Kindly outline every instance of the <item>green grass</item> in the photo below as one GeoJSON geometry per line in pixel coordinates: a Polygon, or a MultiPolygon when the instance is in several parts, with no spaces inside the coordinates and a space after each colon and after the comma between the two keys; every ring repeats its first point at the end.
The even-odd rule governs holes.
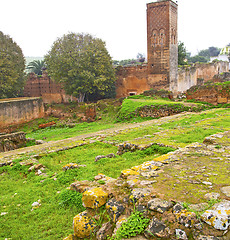
{"type": "Polygon", "coordinates": [[[99,142],[83,146],[63,152],[51,154],[40,159],[39,162],[45,166],[47,177],[35,176],[34,172],[28,173],[29,166],[22,166],[17,162],[13,167],[7,166],[0,169],[1,189],[1,197],[0,212],[7,212],[9,213],[1,217],[2,228],[0,232],[0,238],[25,239],[58,239],[63,238],[72,232],[72,218],[83,209],[79,206],[79,198],[76,194],[64,189],[77,180],[93,180],[95,175],[99,173],[103,173],[108,176],[116,178],[121,174],[121,170],[137,165],[149,160],[153,159],[153,157],[172,150],[160,147],[149,149],[145,151],[128,152],[115,158],[110,158],[102,159],[97,162],[94,161],[96,156],[116,152],[117,148],[108,144],[99,142]],[[62,167],[70,162],[87,165],[78,169],[63,171],[62,167]],[[40,200],[41,200],[41,206],[31,211],[33,202],[40,200]],[[55,182],[54,177],[57,179],[55,182]]]}
{"type": "MultiPolygon", "coordinates": [[[[93,180],[95,175],[102,173],[110,177],[116,178],[120,176],[122,170],[127,169],[153,159],[158,156],[173,150],[172,148],[159,147],[155,145],[143,151],[127,152],[114,158],[103,158],[95,163],[95,157],[99,155],[106,155],[110,153],[116,154],[118,150],[116,146],[101,142],[96,142],[64,151],[50,154],[39,159],[39,162],[45,166],[47,177],[36,176],[34,172],[28,173],[29,166],[22,166],[16,162],[13,167],[9,166],[0,168],[1,193],[0,212],[7,212],[7,214],[0,217],[1,224],[0,239],[10,238],[15,239],[61,239],[72,233],[72,223],[73,217],[81,211],[80,204],[79,195],[66,189],[73,181],[89,180],[93,180]],[[70,162],[87,166],[63,172],[62,167],[70,162]],[[33,202],[40,200],[41,200],[41,206],[31,211],[33,202]]],[[[127,141],[139,144],[150,142],[162,143],[178,147],[186,145],[191,142],[202,142],[205,136],[208,136],[214,133],[230,130],[230,109],[214,109],[205,112],[182,116],[177,119],[170,120],[153,125],[147,124],[137,128],[124,130],[118,133],[111,134],[104,139],[107,140],[121,142],[127,141]]],[[[28,136],[40,139],[44,137],[50,140],[73,136],[80,134],[97,131],[103,128],[113,127],[113,123],[97,122],[92,123],[87,123],[77,124],[75,128],[55,128],[41,130],[29,133],[28,136]]],[[[161,184],[168,184],[169,190],[165,189],[167,198],[173,190],[174,181],[167,181],[165,182],[157,182],[156,187],[162,188],[161,184]]],[[[217,184],[222,184],[226,182],[227,169],[224,169],[224,162],[221,171],[226,171],[223,180],[220,176],[216,181],[214,176],[210,177],[210,180],[217,184]]],[[[213,161],[213,172],[217,171],[219,162],[213,161]]],[[[177,170],[181,176],[187,176],[187,171],[177,170]]],[[[203,158],[203,156],[197,156],[197,166],[203,158]]],[[[182,179],[182,184],[177,186],[179,190],[184,187],[182,179]]],[[[201,191],[197,195],[200,199],[203,193],[201,191]]],[[[195,167],[195,160],[190,168],[195,167]]],[[[28,160],[26,156],[21,161],[28,160]]],[[[176,170],[169,168],[168,172],[176,170]]],[[[206,187],[200,186],[201,190],[206,187]]],[[[218,172],[218,177],[222,174],[218,172]]],[[[210,164],[210,158],[207,164],[210,164]]]]}
{"type": "Polygon", "coordinates": [[[134,117],[138,120],[140,117],[146,120],[150,119],[145,117],[144,117],[138,112],[144,108],[142,107],[155,109],[157,111],[161,109],[172,110],[176,113],[182,112],[185,111],[196,111],[198,112],[202,110],[210,108],[209,106],[198,103],[193,103],[193,106],[189,106],[180,102],[176,102],[168,100],[162,99],[155,99],[151,97],[144,97],[140,95],[141,96],[135,96],[135,98],[128,98],[123,101],[122,106],[118,113],[117,118],[117,122],[132,121],[134,117]]]}
{"type": "Polygon", "coordinates": [[[111,128],[115,125],[112,123],[101,123],[99,120],[98,122],[86,123],[88,122],[80,123],[76,124],[76,126],[72,128],[66,127],[54,127],[42,129],[39,129],[35,131],[26,134],[26,137],[28,137],[36,139],[43,139],[46,141],[54,141],[62,139],[64,139],[80,135],[94,132],[110,128],[111,128]]]}

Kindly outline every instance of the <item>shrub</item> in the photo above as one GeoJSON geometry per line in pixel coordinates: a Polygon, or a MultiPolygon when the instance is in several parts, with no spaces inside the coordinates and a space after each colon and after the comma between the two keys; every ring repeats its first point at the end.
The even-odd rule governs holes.
{"type": "Polygon", "coordinates": [[[62,190],[59,195],[59,203],[61,206],[70,207],[76,207],[79,211],[80,212],[85,210],[85,209],[82,204],[82,194],[73,190],[65,189],[66,190],[62,190]]]}

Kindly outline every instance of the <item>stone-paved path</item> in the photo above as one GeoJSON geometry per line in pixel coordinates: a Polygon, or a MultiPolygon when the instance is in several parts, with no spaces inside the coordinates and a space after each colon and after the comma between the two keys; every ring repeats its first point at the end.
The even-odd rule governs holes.
{"type": "Polygon", "coordinates": [[[166,122],[170,121],[174,119],[178,119],[179,117],[187,115],[195,114],[197,113],[189,113],[185,112],[187,113],[183,113],[175,115],[147,121],[141,123],[127,124],[123,126],[108,129],[92,133],[80,135],[75,137],[70,138],[56,141],[52,141],[39,145],[24,148],[18,149],[12,151],[1,153],[0,154],[0,163],[15,159],[24,154],[29,155],[37,155],[48,154],[46,153],[61,151],[76,147],[85,142],[86,143],[90,142],[89,138],[96,137],[94,136],[106,135],[110,134],[114,132],[118,132],[124,130],[141,127],[142,126],[152,125],[166,122]]]}

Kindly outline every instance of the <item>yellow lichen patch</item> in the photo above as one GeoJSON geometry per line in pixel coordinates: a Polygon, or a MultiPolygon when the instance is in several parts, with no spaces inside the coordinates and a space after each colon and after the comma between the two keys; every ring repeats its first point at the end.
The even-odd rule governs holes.
{"type": "Polygon", "coordinates": [[[131,175],[139,175],[139,173],[138,172],[131,169],[127,169],[125,170],[124,170],[120,173],[122,173],[122,177],[127,177],[131,175]]]}
{"type": "Polygon", "coordinates": [[[63,239],[64,240],[73,240],[73,235],[72,234],[63,239]]]}
{"type": "Polygon", "coordinates": [[[172,154],[170,153],[163,155],[156,158],[153,160],[156,161],[163,162],[169,159],[172,154]]]}
{"type": "Polygon", "coordinates": [[[84,192],[83,195],[82,200],[84,208],[85,207],[94,208],[92,209],[98,208],[105,204],[107,201],[108,197],[108,193],[105,192],[101,189],[103,188],[94,188],[90,190],[84,192]]]}
{"type": "Polygon", "coordinates": [[[82,212],[74,217],[73,222],[74,232],[74,236],[78,238],[85,238],[90,236],[94,229],[95,229],[96,225],[92,218],[90,218],[88,217],[86,212],[82,212]]]}

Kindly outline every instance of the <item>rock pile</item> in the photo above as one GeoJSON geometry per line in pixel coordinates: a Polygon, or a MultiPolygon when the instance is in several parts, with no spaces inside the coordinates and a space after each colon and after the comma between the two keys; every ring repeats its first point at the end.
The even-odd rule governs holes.
{"type": "MultiPolygon", "coordinates": [[[[116,236],[123,223],[128,223],[132,214],[138,211],[149,221],[148,225],[143,230],[140,235],[130,239],[136,240],[151,239],[180,239],[184,240],[188,239],[203,240],[230,240],[230,235],[229,229],[230,221],[230,196],[229,194],[230,186],[225,186],[220,188],[220,193],[211,192],[212,186],[206,185],[211,191],[203,197],[210,200],[214,203],[213,207],[210,203],[203,202],[187,206],[182,202],[173,199],[165,200],[163,195],[159,192],[156,192],[153,185],[156,181],[164,166],[179,162],[182,156],[189,155],[192,150],[207,157],[213,157],[213,148],[220,152],[226,160],[225,163],[229,163],[230,157],[229,153],[230,149],[229,144],[223,144],[222,149],[216,148],[223,137],[227,138],[229,143],[229,131],[220,135],[216,134],[205,140],[205,144],[195,143],[188,146],[183,149],[179,149],[142,164],[123,171],[120,177],[116,179],[110,178],[102,174],[95,176],[95,181],[91,182],[87,181],[78,182],[71,184],[71,189],[83,193],[82,204],[86,207],[86,211],[77,215],[74,219],[74,234],[64,239],[96,239],[100,240],[107,239],[108,236],[116,236]],[[101,219],[102,225],[98,225],[96,219],[100,219],[100,207],[104,205],[107,214],[105,218],[101,219]],[[103,180],[104,184],[101,186],[99,180],[103,180]]],[[[202,167],[199,171],[204,172],[206,167],[202,167]]],[[[198,184],[202,184],[201,180],[198,184]]]]}

